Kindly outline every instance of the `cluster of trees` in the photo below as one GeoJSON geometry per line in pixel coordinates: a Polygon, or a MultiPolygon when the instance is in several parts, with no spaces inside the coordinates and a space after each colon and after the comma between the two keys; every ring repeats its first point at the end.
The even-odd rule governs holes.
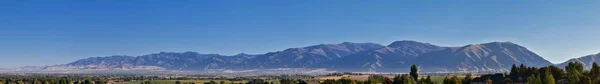
{"type": "MultiPolygon", "coordinates": [[[[507,75],[510,77],[526,77],[527,81],[525,81],[529,84],[556,84],[556,82],[559,81],[555,79],[562,79],[564,78],[566,74],[564,70],[558,67],[554,66],[540,67],[541,68],[533,67],[526,67],[526,66],[522,64],[518,67],[517,66],[513,64],[510,73],[507,75]]],[[[566,67],[572,67],[572,65],[570,65],[566,67]]],[[[519,81],[517,80],[509,80],[512,81],[519,81]]]]}
{"type": "Polygon", "coordinates": [[[326,80],[320,83],[323,84],[438,84],[432,81],[430,76],[419,78],[418,72],[418,68],[416,65],[412,65],[411,68],[410,72],[409,74],[397,75],[392,79],[389,79],[391,78],[380,75],[370,75],[366,81],[355,80],[346,78],[344,78],[337,80],[326,80]]]}
{"type": "Polygon", "coordinates": [[[472,79],[472,74],[466,74],[464,78],[461,78],[457,76],[447,77],[444,78],[443,83],[444,84],[470,84],[470,83],[473,78],[472,79]]]}
{"type": "MultiPolygon", "coordinates": [[[[527,67],[522,64],[518,67],[515,65],[512,66],[511,71],[508,76],[515,77],[513,76],[522,77],[526,77],[527,81],[525,81],[529,84],[554,84],[558,83],[562,78],[566,81],[562,81],[569,84],[600,84],[600,66],[596,63],[594,62],[590,70],[585,70],[583,64],[579,62],[570,62],[565,66],[564,70],[558,67],[554,66],[540,67],[541,68],[533,67],[527,67]]],[[[512,80],[510,81],[514,81],[516,80],[512,80]]]]}
{"type": "Polygon", "coordinates": [[[564,74],[567,74],[562,77],[563,78],[567,80],[569,84],[600,84],[600,66],[596,63],[595,62],[593,63],[591,68],[589,71],[584,69],[583,64],[582,64],[578,62],[571,62],[566,66],[565,67],[566,73],[564,74]]]}

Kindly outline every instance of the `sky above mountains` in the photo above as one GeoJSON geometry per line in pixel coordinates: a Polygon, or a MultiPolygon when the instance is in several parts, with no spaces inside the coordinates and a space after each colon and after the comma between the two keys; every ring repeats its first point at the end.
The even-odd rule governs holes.
{"type": "Polygon", "coordinates": [[[193,51],[201,53],[212,53],[230,55],[241,53],[258,54],[290,48],[321,44],[332,44],[346,42],[371,42],[385,45],[398,40],[413,40],[443,46],[459,46],[497,41],[509,41],[524,46],[548,60],[554,63],[560,63],[572,58],[599,53],[600,19],[599,1],[593,0],[568,1],[564,0],[532,0],[528,1],[514,0],[491,1],[473,0],[421,1],[375,1],[353,0],[301,0],[297,1],[283,0],[217,0],[213,1],[199,0],[171,1],[163,0],[1,0],[0,4],[0,43],[0,68],[10,68],[31,65],[38,66],[62,64],[79,59],[98,56],[123,55],[130,55],[135,56],[152,53],[163,52],[178,52],[193,51]]]}

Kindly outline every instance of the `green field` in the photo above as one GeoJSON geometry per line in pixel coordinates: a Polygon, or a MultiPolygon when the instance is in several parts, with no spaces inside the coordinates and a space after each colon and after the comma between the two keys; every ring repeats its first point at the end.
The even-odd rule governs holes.
{"type": "Polygon", "coordinates": [[[438,83],[442,83],[444,79],[446,76],[431,76],[431,80],[434,82],[438,83]]]}

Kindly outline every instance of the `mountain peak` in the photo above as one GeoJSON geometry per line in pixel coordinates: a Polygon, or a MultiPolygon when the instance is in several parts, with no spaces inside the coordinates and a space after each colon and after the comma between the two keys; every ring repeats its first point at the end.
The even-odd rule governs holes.
{"type": "Polygon", "coordinates": [[[496,41],[497,42],[482,43],[485,44],[507,44],[516,45],[516,44],[509,41],[506,41],[502,42],[496,41]]]}
{"type": "Polygon", "coordinates": [[[392,43],[389,45],[388,46],[388,47],[395,48],[402,47],[404,48],[418,46],[433,46],[438,47],[438,46],[427,43],[420,42],[409,40],[405,40],[401,41],[396,41],[392,43]]]}
{"type": "Polygon", "coordinates": [[[344,43],[340,43],[346,45],[352,44],[356,44],[358,43],[348,42],[342,42],[344,43]]]}
{"type": "Polygon", "coordinates": [[[244,53],[240,53],[232,56],[247,56],[252,54],[250,54],[244,53]]]}

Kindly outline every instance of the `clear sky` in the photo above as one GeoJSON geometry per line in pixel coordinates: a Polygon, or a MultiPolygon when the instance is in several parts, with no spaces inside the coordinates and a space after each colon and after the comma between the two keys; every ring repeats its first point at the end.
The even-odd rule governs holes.
{"type": "Polygon", "coordinates": [[[550,61],[554,63],[564,62],[568,59],[600,52],[600,0],[448,0],[444,1],[438,0],[288,0],[133,0],[0,0],[0,68],[11,68],[29,65],[40,66],[62,64],[89,57],[117,55],[130,55],[135,56],[160,52],[178,52],[193,51],[201,53],[212,53],[230,55],[241,53],[257,54],[282,50],[287,48],[308,46],[318,44],[329,44],[347,42],[371,42],[385,45],[398,40],[412,40],[444,46],[458,46],[496,41],[509,41],[526,47],[550,61]]]}

